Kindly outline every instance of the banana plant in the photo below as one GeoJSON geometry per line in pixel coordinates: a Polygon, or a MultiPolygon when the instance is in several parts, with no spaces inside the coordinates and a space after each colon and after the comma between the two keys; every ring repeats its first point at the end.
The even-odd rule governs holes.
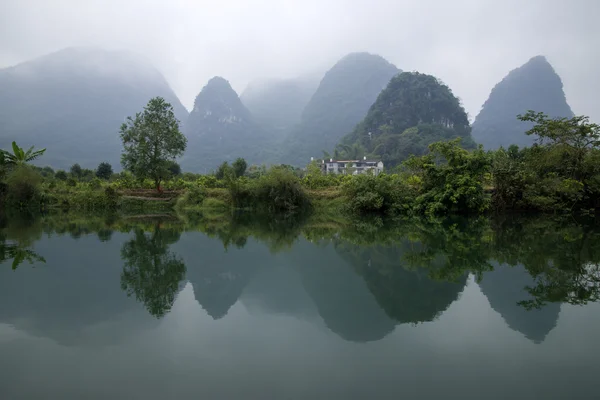
{"type": "Polygon", "coordinates": [[[26,151],[20,147],[13,140],[12,145],[13,153],[4,150],[0,150],[1,153],[0,158],[0,165],[3,164],[9,167],[14,167],[24,165],[34,160],[43,155],[46,150],[45,148],[43,149],[34,151],[34,146],[32,146],[26,151]]]}

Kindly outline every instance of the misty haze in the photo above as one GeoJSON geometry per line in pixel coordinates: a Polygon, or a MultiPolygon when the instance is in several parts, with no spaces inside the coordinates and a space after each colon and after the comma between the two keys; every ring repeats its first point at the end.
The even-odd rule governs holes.
{"type": "Polygon", "coordinates": [[[190,0],[0,0],[0,352],[0,399],[394,399],[398,398],[597,399],[600,280],[600,155],[599,2],[594,0],[340,0],[203,2],[190,0]]]}

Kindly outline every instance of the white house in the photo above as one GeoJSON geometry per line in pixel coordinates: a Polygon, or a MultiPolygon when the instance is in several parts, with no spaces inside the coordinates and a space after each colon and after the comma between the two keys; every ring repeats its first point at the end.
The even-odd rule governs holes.
{"type": "Polygon", "coordinates": [[[321,165],[321,169],[324,174],[344,174],[351,173],[355,175],[367,173],[367,171],[372,171],[373,175],[377,175],[383,171],[384,166],[382,161],[368,160],[364,156],[363,160],[335,160],[331,159],[322,161],[321,165]]]}

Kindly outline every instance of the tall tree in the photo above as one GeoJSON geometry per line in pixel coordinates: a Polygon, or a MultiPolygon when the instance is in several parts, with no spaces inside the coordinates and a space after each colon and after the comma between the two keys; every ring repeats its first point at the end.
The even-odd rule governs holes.
{"type": "Polygon", "coordinates": [[[187,145],[187,138],[180,132],[178,122],[174,114],[172,106],[161,97],[157,97],[150,100],[141,113],[137,113],[135,118],[128,117],[126,123],[122,124],[120,134],[123,144],[122,163],[123,167],[131,172],[139,179],[149,178],[153,180],[156,188],[160,190],[160,183],[169,173],[169,167],[174,159],[182,155],[187,145]]]}
{"type": "Polygon", "coordinates": [[[81,178],[81,177],[83,173],[81,166],[77,163],[71,166],[70,171],[71,175],[72,175],[77,178],[81,178]]]}
{"type": "Polygon", "coordinates": [[[103,162],[101,163],[100,163],[96,170],[95,174],[98,178],[107,180],[112,176],[113,172],[112,166],[108,163],[107,162],[103,162]]]}
{"type": "Polygon", "coordinates": [[[247,163],[245,159],[243,158],[237,158],[232,164],[233,170],[236,177],[240,177],[244,175],[246,171],[247,167],[247,163]]]}

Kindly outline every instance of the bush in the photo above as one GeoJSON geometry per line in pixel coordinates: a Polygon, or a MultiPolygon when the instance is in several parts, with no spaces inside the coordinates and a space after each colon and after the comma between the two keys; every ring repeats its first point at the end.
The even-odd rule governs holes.
{"type": "Polygon", "coordinates": [[[64,170],[60,170],[56,172],[55,177],[57,179],[62,181],[66,181],[68,177],[66,172],[64,170]]]}
{"type": "Polygon", "coordinates": [[[112,166],[108,163],[107,162],[103,162],[101,163],[100,163],[95,172],[96,177],[101,179],[108,180],[112,176],[113,172],[112,166]]]}
{"type": "Polygon", "coordinates": [[[17,167],[8,173],[6,180],[5,194],[7,203],[15,206],[24,207],[33,205],[40,202],[42,198],[42,195],[40,190],[41,176],[29,166],[25,165],[17,167]]]}
{"type": "Polygon", "coordinates": [[[233,205],[238,208],[245,208],[260,209],[271,212],[290,212],[310,208],[311,203],[298,178],[290,170],[279,168],[271,168],[268,173],[255,180],[239,179],[230,181],[229,190],[233,205]]]}
{"type": "Polygon", "coordinates": [[[182,197],[178,199],[177,204],[176,203],[177,208],[182,208],[200,206],[206,197],[206,189],[200,186],[192,185],[186,192],[182,197]]]}
{"type": "Polygon", "coordinates": [[[382,174],[375,176],[367,174],[353,176],[351,179],[344,180],[343,189],[343,193],[348,200],[346,207],[350,212],[359,214],[380,213],[394,214],[409,213],[412,209],[413,200],[417,193],[416,188],[396,174],[392,175],[382,174]]]}
{"type": "Polygon", "coordinates": [[[89,185],[91,189],[96,190],[100,189],[102,187],[102,183],[100,179],[99,178],[95,178],[90,181],[89,185]]]}

